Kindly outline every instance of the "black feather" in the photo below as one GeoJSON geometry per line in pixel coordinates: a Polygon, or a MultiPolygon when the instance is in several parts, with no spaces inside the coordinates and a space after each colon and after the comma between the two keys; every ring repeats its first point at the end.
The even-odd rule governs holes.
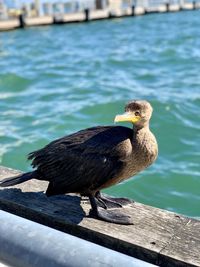
{"type": "Polygon", "coordinates": [[[0,181],[0,187],[6,187],[11,186],[22,183],[29,180],[34,178],[38,179],[38,176],[35,170],[34,172],[30,172],[22,174],[9,178],[5,178],[4,180],[0,181]]]}

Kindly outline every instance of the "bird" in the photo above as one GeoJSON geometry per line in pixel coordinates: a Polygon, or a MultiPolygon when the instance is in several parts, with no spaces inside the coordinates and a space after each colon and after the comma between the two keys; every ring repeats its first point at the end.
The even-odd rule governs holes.
{"type": "Polygon", "coordinates": [[[151,165],[156,160],[158,153],[158,147],[156,139],[149,127],[150,119],[152,115],[153,109],[150,103],[145,100],[131,100],[125,106],[125,113],[115,116],[114,122],[127,122],[131,123],[132,127],[128,127],[120,125],[98,126],[87,128],[55,140],[51,142],[41,149],[29,153],[28,157],[34,170],[9,178],[7,178],[0,182],[0,187],[4,187],[11,186],[25,182],[31,179],[45,180],[49,182],[45,195],[49,196],[71,193],[75,193],[88,198],[91,205],[90,215],[107,222],[128,225],[133,223],[129,215],[125,214],[119,209],[110,209],[113,208],[120,208],[135,201],[125,198],[115,198],[102,194],[101,190],[119,183],[134,176],[151,165]]]}

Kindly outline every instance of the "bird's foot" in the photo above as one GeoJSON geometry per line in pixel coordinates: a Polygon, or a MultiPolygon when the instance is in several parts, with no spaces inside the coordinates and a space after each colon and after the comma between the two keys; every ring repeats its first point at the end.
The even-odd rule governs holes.
{"type": "Polygon", "coordinates": [[[101,208],[100,206],[99,208],[99,203],[96,197],[90,196],[89,197],[92,208],[90,211],[90,215],[94,217],[98,218],[104,221],[114,223],[116,224],[129,225],[133,224],[132,220],[131,222],[131,217],[121,212],[117,212],[113,210],[106,210],[105,207],[101,208]]]}
{"type": "Polygon", "coordinates": [[[98,205],[106,209],[109,208],[121,208],[126,205],[131,204],[135,203],[134,202],[134,201],[127,198],[116,198],[105,195],[102,194],[98,191],[95,196],[98,201],[98,205]]]}
{"type": "Polygon", "coordinates": [[[97,210],[91,209],[90,211],[90,215],[93,217],[99,218],[101,220],[112,223],[124,225],[131,225],[134,223],[131,221],[131,217],[121,212],[117,212],[113,210],[106,210],[99,207],[98,206],[97,210]]]}

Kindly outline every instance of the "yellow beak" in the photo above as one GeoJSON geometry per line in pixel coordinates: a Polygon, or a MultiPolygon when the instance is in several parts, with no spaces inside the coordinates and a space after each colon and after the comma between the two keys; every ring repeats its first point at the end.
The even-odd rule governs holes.
{"type": "Polygon", "coordinates": [[[114,118],[114,122],[129,122],[133,123],[133,124],[138,122],[141,118],[140,116],[135,116],[134,113],[128,112],[123,113],[125,114],[120,115],[116,115],[115,120],[114,118]]]}

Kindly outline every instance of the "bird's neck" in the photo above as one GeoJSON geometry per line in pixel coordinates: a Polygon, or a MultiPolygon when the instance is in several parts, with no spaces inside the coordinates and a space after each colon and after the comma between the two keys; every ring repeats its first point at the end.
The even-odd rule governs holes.
{"type": "Polygon", "coordinates": [[[144,125],[146,126],[141,127],[137,127],[134,129],[133,140],[133,144],[138,150],[143,151],[141,150],[147,151],[145,150],[149,151],[153,152],[154,148],[156,153],[157,148],[157,143],[155,137],[151,131],[150,132],[149,124],[144,125]]]}
{"type": "Polygon", "coordinates": [[[143,158],[143,160],[147,161],[147,165],[154,161],[157,156],[158,150],[157,142],[154,135],[153,134],[150,130],[149,128],[149,124],[143,127],[135,128],[133,137],[132,144],[134,148],[137,152],[136,154],[139,159],[142,158],[143,158]]]}
{"type": "Polygon", "coordinates": [[[140,141],[142,140],[140,139],[143,139],[145,135],[151,134],[151,132],[149,128],[149,124],[147,122],[147,124],[142,126],[138,126],[134,127],[133,132],[134,130],[134,133],[133,140],[140,141]]]}

